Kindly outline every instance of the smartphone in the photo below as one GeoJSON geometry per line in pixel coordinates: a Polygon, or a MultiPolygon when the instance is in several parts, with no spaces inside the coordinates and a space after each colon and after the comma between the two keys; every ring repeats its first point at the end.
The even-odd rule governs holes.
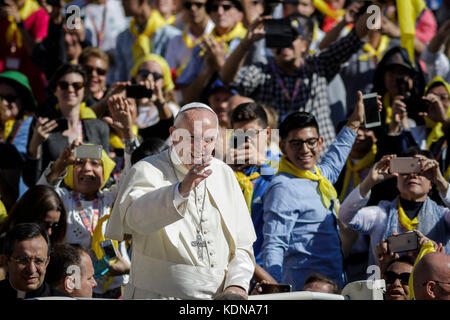
{"type": "Polygon", "coordinates": [[[398,157],[390,160],[390,170],[391,172],[395,172],[400,174],[419,173],[421,170],[420,164],[420,160],[418,158],[410,157],[398,157]]]}
{"type": "Polygon", "coordinates": [[[283,48],[290,47],[295,39],[295,36],[291,26],[291,20],[286,18],[281,19],[270,19],[264,21],[264,27],[265,33],[266,47],[271,48],[283,48]]]}
{"type": "Polygon", "coordinates": [[[377,93],[375,92],[376,93],[371,93],[363,95],[363,99],[365,118],[364,116],[365,124],[365,128],[370,128],[374,127],[381,126],[381,118],[379,110],[378,103],[377,93]]]}
{"type": "Polygon", "coordinates": [[[292,291],[292,285],[288,284],[266,284],[262,283],[260,285],[262,289],[262,293],[265,294],[277,293],[290,292],[292,291]]]}
{"type": "Polygon", "coordinates": [[[145,86],[143,85],[138,85],[134,84],[132,85],[126,86],[126,96],[130,98],[134,98],[138,99],[145,98],[149,98],[153,95],[153,91],[145,86]]]}
{"type": "Polygon", "coordinates": [[[419,238],[418,234],[414,231],[410,231],[405,233],[393,236],[388,237],[387,241],[388,247],[389,252],[396,253],[417,250],[419,243],[419,238]]]}
{"type": "Polygon", "coordinates": [[[74,148],[74,156],[75,158],[86,159],[101,159],[102,155],[102,146],[100,145],[81,145],[74,148]]]}
{"type": "MultiPolygon", "coordinates": [[[[67,119],[63,118],[59,118],[57,119],[53,119],[56,121],[57,125],[58,126],[51,131],[52,132],[62,132],[68,130],[68,124],[67,119]]],[[[53,120],[48,120],[51,121],[53,120]]]]}
{"type": "Polygon", "coordinates": [[[117,249],[115,247],[112,241],[113,240],[107,240],[100,242],[100,244],[101,247],[105,257],[109,260],[113,259],[118,257],[117,249]]]}

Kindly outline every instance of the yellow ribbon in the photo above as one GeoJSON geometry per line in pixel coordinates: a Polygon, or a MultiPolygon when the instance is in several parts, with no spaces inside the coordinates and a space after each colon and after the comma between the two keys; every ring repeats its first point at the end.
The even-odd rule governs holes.
{"type": "Polygon", "coordinates": [[[345,198],[350,181],[351,174],[353,177],[353,187],[359,186],[360,182],[360,178],[359,173],[360,171],[370,167],[373,165],[377,151],[377,147],[375,143],[374,143],[371,150],[359,161],[354,165],[352,165],[351,161],[348,157],[346,164],[346,170],[344,178],[343,187],[339,199],[342,202],[345,198]]]}
{"type": "Polygon", "coordinates": [[[401,225],[406,229],[410,231],[417,229],[419,223],[418,218],[418,216],[411,220],[406,214],[404,211],[404,210],[401,205],[400,198],[398,198],[398,218],[401,225]]]}
{"type": "Polygon", "coordinates": [[[171,73],[170,68],[166,60],[162,57],[156,54],[150,53],[142,57],[137,60],[134,65],[129,74],[134,78],[136,78],[140,66],[144,63],[148,61],[153,61],[157,63],[161,68],[163,72],[163,82],[164,80],[163,89],[164,91],[168,91],[173,90],[175,86],[173,82],[171,73]]]}
{"type": "MultiPolygon", "coordinates": [[[[92,238],[91,245],[94,252],[98,260],[103,259],[104,255],[103,251],[102,251],[100,243],[103,241],[108,240],[104,236],[102,230],[102,224],[111,216],[108,214],[99,219],[98,223],[94,231],[92,238]]],[[[106,292],[109,287],[112,283],[115,277],[109,276],[104,276],[104,279],[102,287],[102,292],[106,292]]],[[[118,250],[118,240],[112,240],[114,247],[118,250]]],[[[114,259],[109,260],[110,264],[116,263],[118,259],[114,258],[114,259]]]]}
{"type": "Polygon", "coordinates": [[[413,287],[414,289],[413,279],[414,269],[418,262],[427,254],[432,252],[436,252],[436,251],[432,242],[428,241],[423,245],[422,246],[416,259],[408,281],[409,291],[409,300],[413,300],[415,296],[413,287]]]}
{"type": "Polygon", "coordinates": [[[4,204],[0,199],[0,224],[2,224],[4,220],[5,221],[8,216],[6,208],[4,205],[4,204]]]}
{"type": "Polygon", "coordinates": [[[342,17],[345,13],[345,9],[331,9],[324,0],[313,0],[313,4],[316,9],[326,16],[334,19],[337,20],[342,17]]]}
{"type": "Polygon", "coordinates": [[[368,42],[363,46],[363,50],[368,53],[365,53],[358,57],[358,60],[362,61],[366,61],[372,57],[374,56],[379,60],[381,60],[383,56],[383,53],[387,50],[390,39],[387,35],[382,35],[378,46],[377,49],[373,48],[371,44],[368,42]]]}
{"type": "MultiPolygon", "coordinates": [[[[17,46],[19,48],[23,47],[23,42],[22,35],[13,17],[8,17],[9,24],[5,34],[6,36],[6,43],[11,44],[14,38],[17,46]]],[[[26,20],[30,16],[35,12],[41,8],[38,2],[34,0],[26,0],[23,6],[19,10],[19,15],[22,21],[26,20]]]]}
{"type": "MultiPolygon", "coordinates": [[[[219,35],[217,32],[216,28],[214,28],[210,36],[214,37],[215,41],[219,43],[224,43],[225,47],[225,51],[228,55],[229,51],[228,46],[231,41],[236,38],[238,38],[243,39],[246,35],[247,34],[247,30],[242,23],[243,22],[238,22],[231,31],[223,35],[219,35]]],[[[205,55],[204,54],[205,50],[201,50],[199,54],[199,56],[205,55]]]]}
{"type": "Polygon", "coordinates": [[[298,168],[287,159],[285,155],[283,155],[279,164],[279,169],[278,173],[283,172],[293,175],[296,177],[316,181],[320,181],[318,186],[322,201],[326,209],[329,209],[330,204],[332,199],[334,199],[335,209],[337,215],[339,209],[338,200],[338,196],[336,191],[334,187],[328,179],[322,176],[320,169],[315,165],[314,166],[316,173],[312,173],[311,171],[307,170],[302,170],[298,168]]]}
{"type": "Polygon", "coordinates": [[[401,35],[400,36],[400,45],[407,50],[411,62],[414,67],[415,65],[414,44],[415,30],[415,26],[417,17],[426,9],[426,4],[424,0],[396,0],[396,4],[398,19],[399,26],[401,35]]]}
{"type": "Polygon", "coordinates": [[[245,200],[249,210],[250,215],[251,213],[251,205],[253,194],[253,185],[251,181],[257,179],[261,175],[257,172],[253,172],[250,176],[246,176],[243,172],[235,171],[234,172],[242,191],[243,190],[245,200]]]}
{"type": "MultiPolygon", "coordinates": [[[[110,135],[109,142],[112,147],[116,149],[124,149],[125,147],[125,146],[122,140],[116,133],[111,130],[110,135]]],[[[132,130],[136,137],[137,135],[138,137],[138,128],[136,125],[132,125],[132,130]]]]}
{"type": "MultiPolygon", "coordinates": [[[[104,181],[100,188],[100,189],[104,187],[104,186],[108,180],[116,164],[108,155],[105,151],[106,150],[102,149],[102,156],[101,160],[103,165],[103,175],[104,181]]],[[[71,188],[72,189],[74,189],[74,170],[73,165],[69,165],[67,168],[67,173],[64,179],[65,184],[71,188]]],[[[91,144],[87,144],[87,143],[84,145],[93,145],[91,144]]]]}
{"type": "Polygon", "coordinates": [[[136,40],[132,47],[133,61],[137,61],[139,58],[148,54],[151,52],[151,48],[150,39],[154,32],[167,24],[166,20],[162,16],[157,10],[152,10],[149,18],[148,18],[146,27],[144,31],[140,34],[136,24],[135,18],[131,19],[130,28],[131,33],[135,36],[136,40]]]}

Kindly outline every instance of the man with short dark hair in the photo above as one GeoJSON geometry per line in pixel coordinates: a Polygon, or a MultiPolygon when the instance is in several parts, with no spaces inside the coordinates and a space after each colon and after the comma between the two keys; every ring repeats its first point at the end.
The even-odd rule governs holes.
{"type": "Polygon", "coordinates": [[[323,136],[324,142],[322,156],[331,144],[335,135],[335,129],[331,118],[330,99],[327,86],[339,71],[342,64],[348,60],[363,44],[361,40],[367,32],[366,20],[368,16],[363,14],[355,23],[354,29],[345,37],[334,43],[327,49],[316,55],[307,56],[309,46],[311,42],[314,27],[312,21],[304,17],[292,17],[290,22],[293,34],[291,44],[283,48],[271,48],[275,58],[270,58],[267,63],[259,63],[240,67],[251,45],[266,35],[264,28],[264,19],[260,19],[249,27],[247,35],[226,61],[220,71],[221,80],[234,86],[240,94],[253,98],[258,102],[276,108],[282,121],[290,113],[298,110],[311,113],[316,117],[320,131],[323,136]]]}
{"type": "Polygon", "coordinates": [[[358,91],[358,103],[347,123],[340,132],[320,163],[316,164],[325,139],[320,135],[317,121],[313,115],[305,112],[296,112],[288,116],[280,126],[280,148],[284,154],[281,159],[278,172],[271,182],[264,196],[264,216],[262,255],[263,266],[278,282],[291,284],[295,291],[302,290],[305,278],[312,272],[319,272],[329,277],[341,287],[346,283],[343,267],[343,259],[340,228],[338,218],[339,202],[337,193],[333,186],[343,167],[357,135],[357,131],[364,120],[364,106],[362,100],[362,93],[358,91]]]}
{"type": "Polygon", "coordinates": [[[6,234],[4,242],[4,255],[1,256],[2,264],[6,267],[7,275],[6,279],[0,282],[0,297],[8,299],[18,299],[42,297],[55,296],[67,296],[66,294],[50,287],[44,280],[47,266],[49,262],[50,243],[47,233],[38,224],[32,223],[22,223],[16,225],[6,234]]]}
{"type": "Polygon", "coordinates": [[[46,277],[46,281],[53,287],[68,294],[73,297],[92,298],[93,288],[97,286],[97,283],[94,278],[94,269],[91,258],[86,250],[79,244],[70,244],[66,243],[55,245],[50,255],[51,261],[47,268],[46,277]]]}

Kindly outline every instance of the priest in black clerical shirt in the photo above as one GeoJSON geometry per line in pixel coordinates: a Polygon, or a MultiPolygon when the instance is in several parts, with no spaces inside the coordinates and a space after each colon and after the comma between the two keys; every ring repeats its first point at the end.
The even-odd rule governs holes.
{"type": "Polygon", "coordinates": [[[50,245],[48,236],[45,230],[35,223],[21,223],[12,228],[6,235],[4,241],[4,253],[1,257],[1,263],[6,269],[7,275],[5,280],[0,281],[0,296],[3,299],[23,299],[53,296],[69,297],[66,293],[54,289],[44,282],[46,270],[49,260],[50,245]]]}

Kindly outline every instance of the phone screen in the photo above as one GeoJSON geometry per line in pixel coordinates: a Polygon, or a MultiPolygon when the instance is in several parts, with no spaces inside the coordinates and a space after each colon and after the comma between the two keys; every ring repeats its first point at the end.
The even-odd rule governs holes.
{"type": "Polygon", "coordinates": [[[287,292],[291,292],[292,288],[292,286],[288,284],[268,284],[262,283],[261,286],[262,292],[263,294],[278,293],[287,292]]]}
{"type": "Polygon", "coordinates": [[[143,85],[129,85],[131,86],[126,86],[126,95],[127,97],[140,99],[141,98],[149,98],[153,95],[153,91],[151,89],[147,89],[147,87],[143,85]]]}
{"type": "Polygon", "coordinates": [[[419,240],[417,233],[413,231],[414,232],[409,232],[389,237],[387,240],[388,246],[389,251],[395,253],[405,252],[407,251],[418,250],[419,240]]]}
{"type": "Polygon", "coordinates": [[[370,128],[374,127],[382,125],[381,124],[381,119],[378,104],[377,94],[376,93],[372,93],[363,96],[364,109],[365,113],[365,128],[370,128]]]}

